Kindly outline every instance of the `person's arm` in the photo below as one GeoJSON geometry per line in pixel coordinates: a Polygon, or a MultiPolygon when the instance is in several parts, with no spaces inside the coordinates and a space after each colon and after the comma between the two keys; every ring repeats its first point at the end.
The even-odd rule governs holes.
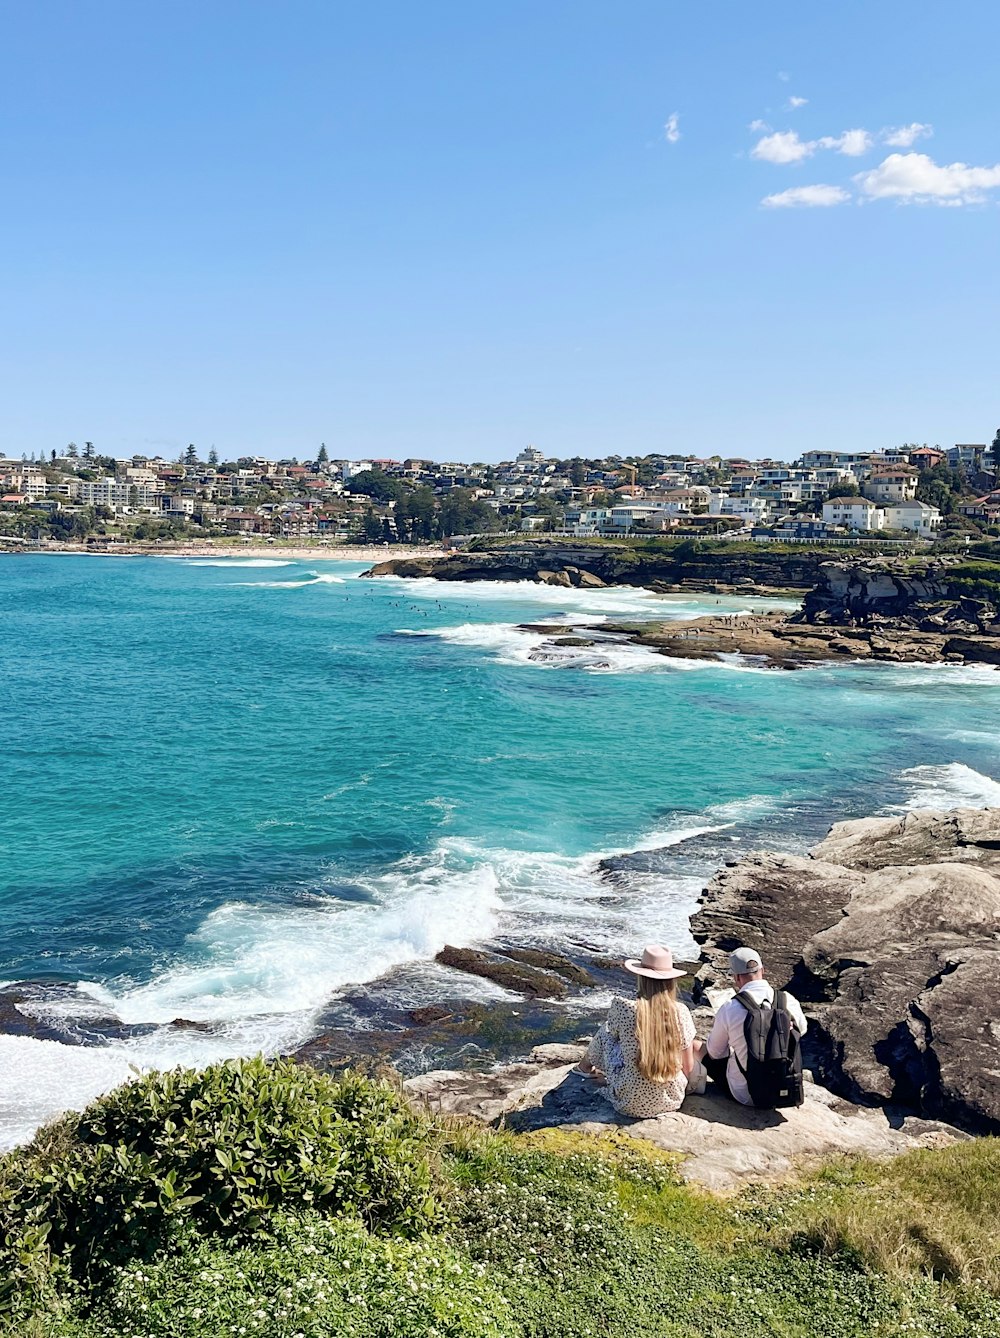
{"type": "Polygon", "coordinates": [[[723,1059],[729,1055],[729,1035],[726,1009],[728,1005],[724,1004],[717,1011],[710,1034],[702,1051],[715,1059],[723,1059]]]}
{"type": "Polygon", "coordinates": [[[682,1039],[684,1046],[680,1055],[681,1070],[685,1077],[690,1074],[696,1062],[696,1056],[694,1052],[695,1040],[695,1027],[693,1017],[686,1005],[680,1004],[679,1009],[682,1039]]]}
{"type": "Polygon", "coordinates": [[[807,1029],[808,1022],[798,1001],[790,996],[786,996],[787,1000],[787,1010],[796,1029],[800,1036],[804,1035],[807,1029]]]}

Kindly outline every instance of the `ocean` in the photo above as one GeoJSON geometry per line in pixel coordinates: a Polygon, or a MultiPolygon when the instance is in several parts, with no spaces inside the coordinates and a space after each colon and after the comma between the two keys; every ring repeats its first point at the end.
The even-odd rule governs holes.
{"type": "MultiPolygon", "coordinates": [[[[85,1100],[138,1068],[291,1048],[314,1035],[346,987],[401,972],[408,1006],[455,994],[454,975],[431,960],[443,944],[469,945],[496,938],[621,955],[655,939],[690,954],[688,918],[703,882],[722,861],[759,846],[803,851],[836,820],[916,807],[1000,804],[1000,675],[988,667],[839,664],[788,673],[747,664],[677,661],[622,643],[546,650],[544,633],[518,631],[518,623],[602,621],[681,618],[783,605],[744,597],[662,596],[627,588],[585,591],[516,584],[359,579],[361,564],[269,558],[154,559],[40,555],[0,558],[0,980],[25,983],[0,1035],[0,1147],[24,1139],[43,1118],[85,1100]],[[647,853],[611,882],[601,874],[600,860],[636,850],[647,853]]],[[[462,992],[503,999],[500,987],[463,979],[462,992]]]]}

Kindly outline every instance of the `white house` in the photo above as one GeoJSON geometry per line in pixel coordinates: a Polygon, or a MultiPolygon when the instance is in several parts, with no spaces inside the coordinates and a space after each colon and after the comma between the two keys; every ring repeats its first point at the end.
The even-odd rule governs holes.
{"type": "Polygon", "coordinates": [[[911,500],[883,507],[885,528],[911,531],[925,538],[934,538],[941,523],[942,517],[938,508],[916,500],[911,500]]]}
{"type": "Polygon", "coordinates": [[[853,531],[871,532],[882,529],[884,524],[884,514],[870,499],[855,497],[839,497],[823,503],[822,519],[829,524],[844,527],[853,531]]]}

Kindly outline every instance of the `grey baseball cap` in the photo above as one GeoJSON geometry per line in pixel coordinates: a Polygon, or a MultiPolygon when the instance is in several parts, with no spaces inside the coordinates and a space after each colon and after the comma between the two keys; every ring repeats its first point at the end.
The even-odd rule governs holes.
{"type": "Polygon", "coordinates": [[[752,974],[763,967],[761,956],[757,950],[746,947],[740,947],[731,954],[729,960],[732,975],[743,974],[752,974]]]}

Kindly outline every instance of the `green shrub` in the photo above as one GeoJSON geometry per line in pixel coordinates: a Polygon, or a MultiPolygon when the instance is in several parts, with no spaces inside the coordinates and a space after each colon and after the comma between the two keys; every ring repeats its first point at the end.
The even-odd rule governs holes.
{"type": "Polygon", "coordinates": [[[252,1060],[222,1063],[201,1071],[183,1070],[154,1074],[119,1088],[86,1109],[54,1158],[30,1151],[0,1161],[0,1304],[35,1304],[47,1279],[63,1275],[82,1285],[99,1281],[102,1271],[128,1257],[149,1258],[156,1249],[189,1233],[250,1233],[263,1227],[275,1209],[316,1209],[331,1215],[355,1215],[366,1224],[411,1232],[424,1229],[439,1212],[432,1185],[426,1124],[392,1089],[355,1076],[334,1080],[293,1062],[252,1060]]]}
{"type": "Polygon", "coordinates": [[[498,1290],[484,1278],[484,1271],[441,1240],[376,1237],[357,1222],[334,1221],[311,1214],[302,1219],[280,1218],[267,1241],[231,1249],[205,1239],[150,1264],[131,1264],[117,1271],[105,1295],[85,1321],[53,1322],[46,1338],[215,1338],[221,1334],[252,1335],[256,1338],[331,1338],[512,1338],[520,1332],[505,1316],[507,1308],[498,1290]]]}

